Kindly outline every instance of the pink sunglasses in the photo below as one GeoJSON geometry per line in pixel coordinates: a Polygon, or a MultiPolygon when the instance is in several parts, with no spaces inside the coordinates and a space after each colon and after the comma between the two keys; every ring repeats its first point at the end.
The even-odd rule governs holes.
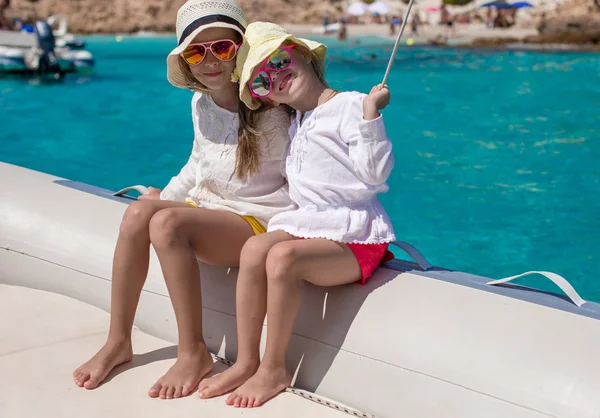
{"type": "Polygon", "coordinates": [[[205,58],[209,49],[216,58],[222,61],[231,61],[236,55],[241,43],[237,44],[232,40],[228,39],[223,39],[210,42],[191,44],[179,55],[190,65],[194,66],[200,64],[205,58]]]}
{"type": "Polygon", "coordinates": [[[283,71],[290,67],[293,62],[293,57],[290,50],[297,45],[293,44],[288,46],[281,46],[267,58],[259,68],[252,80],[248,83],[251,95],[255,98],[265,98],[269,96],[272,90],[272,82],[269,74],[283,71]]]}

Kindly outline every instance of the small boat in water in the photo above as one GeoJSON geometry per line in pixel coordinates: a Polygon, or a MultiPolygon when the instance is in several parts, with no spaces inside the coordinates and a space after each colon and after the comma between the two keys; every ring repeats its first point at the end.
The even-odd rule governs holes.
{"type": "MultiPolygon", "coordinates": [[[[493,285],[487,278],[432,266],[408,244],[400,244],[417,262],[394,260],[379,268],[365,286],[353,285],[323,288],[306,284],[288,356],[290,370],[295,370],[294,386],[256,410],[227,407],[223,399],[201,400],[196,396],[170,401],[151,399],[145,392],[176,358],[177,330],[174,313],[156,255],[152,251],[149,272],[137,312],[133,337],[135,360],[116,369],[101,387],[90,392],[76,387],[70,374],[105,342],[110,305],[112,257],[123,213],[133,198],[115,195],[110,191],[0,162],[0,393],[0,415],[13,418],[40,416],[47,418],[84,416],[88,418],[142,416],[150,418],[167,416],[188,417],[341,418],[345,417],[414,418],[449,417],[474,418],[598,418],[600,414],[600,304],[583,301],[565,279],[546,273],[567,296],[509,284],[507,280],[493,285]]],[[[205,340],[221,371],[236,359],[235,278],[238,270],[200,264],[205,340]]]]}
{"type": "Polygon", "coordinates": [[[54,78],[62,78],[64,74],[71,73],[89,74],[93,72],[95,63],[92,54],[88,51],[81,49],[85,46],[84,42],[67,33],[65,28],[59,28],[59,38],[53,31],[49,21],[36,21],[34,32],[0,31],[0,72],[39,75],[54,78]]]}

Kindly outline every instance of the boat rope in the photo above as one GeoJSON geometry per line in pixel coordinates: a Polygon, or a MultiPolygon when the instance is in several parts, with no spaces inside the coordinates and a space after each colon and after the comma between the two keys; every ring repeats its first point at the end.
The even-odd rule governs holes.
{"type": "MultiPolygon", "coordinates": [[[[289,387],[284,391],[295,395],[300,396],[311,401],[328,407],[358,418],[378,418],[370,413],[363,412],[320,395],[301,389],[293,387],[289,387]]],[[[216,360],[226,365],[231,366],[235,363],[217,355],[211,353],[216,360]]]]}

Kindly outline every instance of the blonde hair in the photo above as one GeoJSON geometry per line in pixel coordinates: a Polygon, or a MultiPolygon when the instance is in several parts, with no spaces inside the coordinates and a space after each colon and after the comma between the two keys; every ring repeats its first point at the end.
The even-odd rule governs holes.
{"type": "MultiPolygon", "coordinates": [[[[307,48],[301,45],[296,45],[299,51],[306,57],[310,58],[310,64],[318,79],[325,87],[330,88],[325,78],[325,63],[324,59],[320,58],[314,51],[307,48]]],[[[285,40],[282,45],[290,45],[294,43],[289,40],[285,40]]]]}
{"type": "Polygon", "coordinates": [[[260,146],[259,144],[262,133],[257,126],[259,117],[264,117],[264,112],[271,107],[265,106],[255,110],[250,110],[240,99],[238,112],[239,116],[239,123],[238,144],[236,152],[236,175],[240,178],[246,177],[257,172],[260,166],[260,146]]]}
{"type": "Polygon", "coordinates": [[[324,60],[318,57],[314,51],[309,51],[302,47],[303,52],[308,52],[311,57],[311,65],[318,79],[325,87],[330,88],[325,78],[325,65],[324,60]]]}
{"type": "Polygon", "coordinates": [[[199,82],[193,74],[190,68],[189,64],[186,63],[184,59],[180,56],[178,60],[177,59],[177,64],[180,70],[184,76],[186,80],[186,85],[189,90],[196,92],[197,91],[202,92],[206,92],[209,90],[203,84],[199,82]]]}
{"type": "MultiPolygon", "coordinates": [[[[262,133],[257,127],[259,117],[263,116],[262,113],[270,108],[269,106],[264,106],[260,109],[255,111],[250,110],[240,99],[238,110],[239,120],[238,143],[236,151],[236,175],[241,179],[258,172],[260,165],[260,140],[262,133]]],[[[199,82],[193,74],[189,65],[180,56],[177,64],[185,78],[188,89],[197,92],[209,92],[206,86],[199,82]]]]}

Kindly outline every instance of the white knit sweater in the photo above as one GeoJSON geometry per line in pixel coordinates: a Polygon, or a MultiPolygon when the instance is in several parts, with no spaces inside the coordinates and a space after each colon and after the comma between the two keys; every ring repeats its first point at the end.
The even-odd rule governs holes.
{"type": "Polygon", "coordinates": [[[191,155],[187,163],[161,192],[161,199],[180,201],[190,200],[200,207],[209,209],[229,211],[241,215],[253,216],[266,226],[270,218],[281,212],[292,210],[296,207],[289,198],[288,187],[285,177],[285,157],[289,143],[288,129],[290,124],[289,115],[281,108],[274,108],[261,114],[257,125],[263,134],[260,143],[260,167],[257,173],[241,179],[235,173],[238,138],[239,118],[238,114],[219,107],[208,94],[195,93],[192,99],[192,116],[195,136],[191,155]]]}

